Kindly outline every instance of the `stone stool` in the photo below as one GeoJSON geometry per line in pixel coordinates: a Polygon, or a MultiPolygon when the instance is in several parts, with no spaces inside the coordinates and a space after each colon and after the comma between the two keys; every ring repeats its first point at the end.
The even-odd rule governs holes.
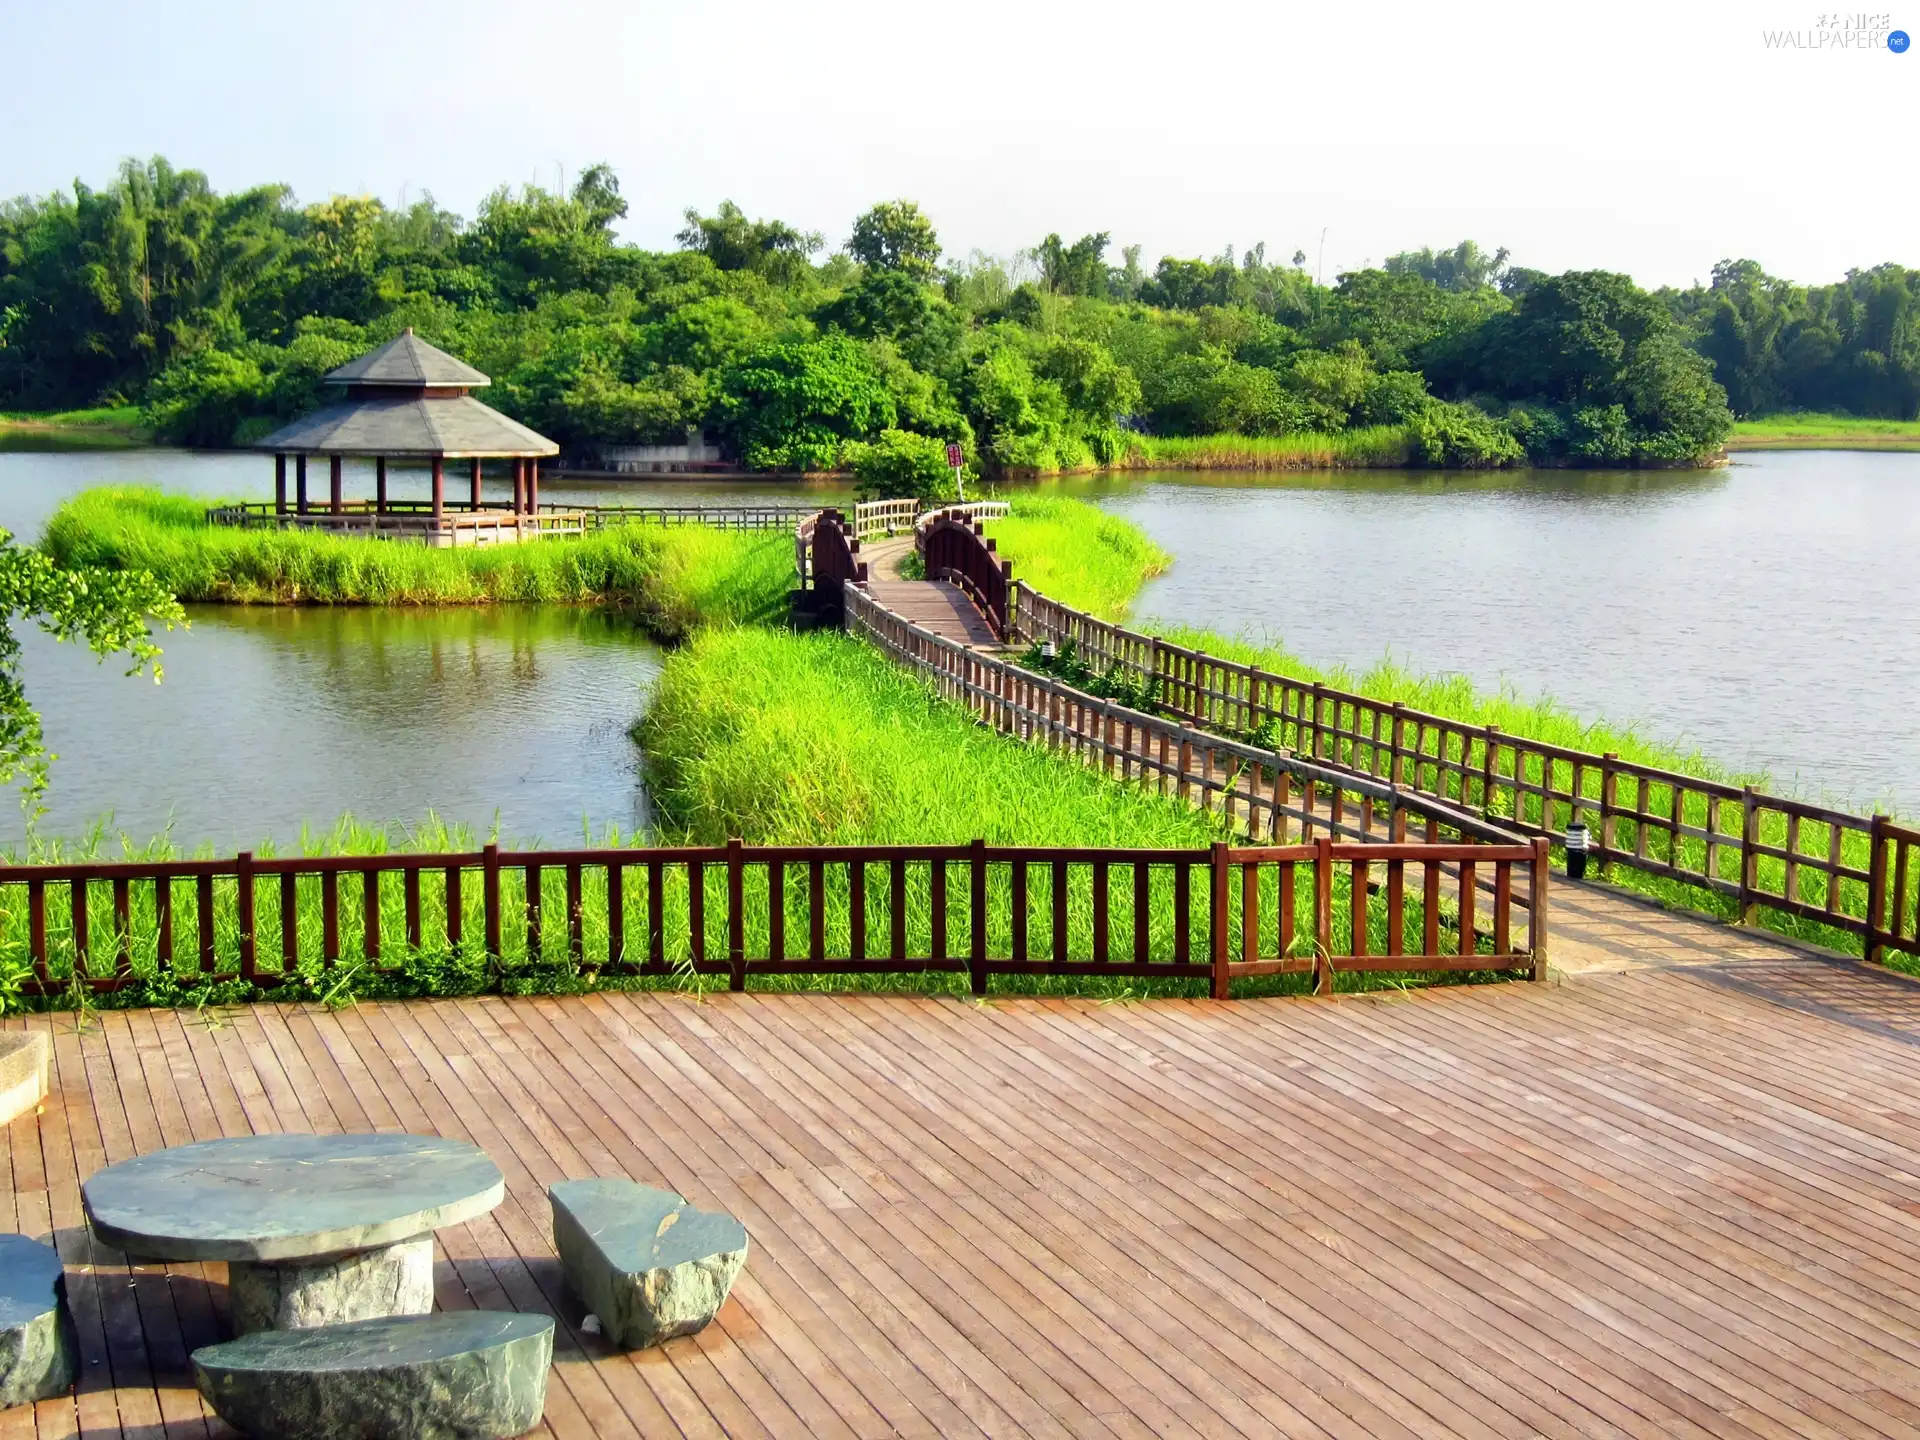
{"type": "Polygon", "coordinates": [[[696,1210],[675,1193],[619,1178],[558,1181],[549,1188],[555,1241],[569,1286],[599,1321],[609,1342],[623,1348],[643,1348],[700,1330],[714,1318],[745,1261],[749,1243],[745,1229],[732,1215],[696,1210]]]}
{"type": "Polygon", "coordinates": [[[21,1115],[29,1113],[49,1094],[51,1069],[50,1037],[44,1032],[0,1031],[0,1123],[8,1122],[21,1115]]]}
{"type": "Polygon", "coordinates": [[[67,1304],[63,1264],[54,1249],[20,1234],[0,1234],[0,1406],[11,1407],[62,1394],[73,1385],[77,1371],[77,1339],[67,1304]]]}
{"type": "Polygon", "coordinates": [[[221,1418],[244,1434],[262,1440],[361,1440],[375,1436],[406,1440],[507,1440],[533,1428],[541,1419],[555,1327],[549,1316],[487,1311],[457,1311],[371,1319],[299,1330],[261,1332],[194,1351],[192,1359],[198,1390],[221,1418]]]}

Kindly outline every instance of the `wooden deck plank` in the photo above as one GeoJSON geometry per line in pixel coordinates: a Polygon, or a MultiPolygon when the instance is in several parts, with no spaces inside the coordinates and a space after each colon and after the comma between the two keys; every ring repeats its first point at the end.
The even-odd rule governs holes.
{"type": "MultiPolygon", "coordinates": [[[[1394,999],[1139,1004],[763,993],[705,999],[639,994],[191,1012],[28,1018],[55,1037],[56,1087],[42,1113],[9,1126],[4,1155],[12,1225],[56,1237],[70,1265],[87,1375],[80,1396],[0,1416],[0,1440],[13,1435],[218,1436],[191,1396],[184,1355],[218,1327],[223,1267],[132,1266],[86,1236],[77,1185],[110,1159],[196,1138],[277,1129],[401,1128],[471,1136],[502,1164],[510,1194],[494,1215],[438,1236],[441,1303],[547,1310],[563,1327],[545,1434],[1039,1435],[1877,1436],[1920,1437],[1920,987],[1729,932],[1727,960],[1596,976],[1556,986],[1456,987],[1394,999]],[[583,1335],[551,1250],[543,1186],[559,1174],[628,1174],[741,1214],[755,1247],[734,1298],[702,1336],[629,1357],[583,1335]]],[[[1670,953],[1712,944],[1675,932],[1670,953]]]]}

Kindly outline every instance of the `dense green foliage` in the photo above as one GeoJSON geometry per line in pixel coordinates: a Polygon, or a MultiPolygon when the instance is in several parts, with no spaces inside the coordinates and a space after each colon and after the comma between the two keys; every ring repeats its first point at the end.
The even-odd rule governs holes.
{"type": "MultiPolygon", "coordinates": [[[[494,376],[490,402],[575,449],[601,442],[671,442],[704,425],[745,465],[778,469],[847,465],[890,432],[963,444],[983,472],[1044,472],[1129,462],[1149,439],[1223,435],[1288,440],[1296,456],[1318,455],[1348,431],[1394,430],[1401,464],[1686,462],[1714,451],[1730,420],[1711,368],[1749,365],[1728,352],[1721,289],[1649,297],[1620,275],[1518,271],[1472,245],[1411,253],[1319,285],[1302,262],[1268,263],[1263,246],[1210,259],[1162,258],[1149,273],[1136,246],[1108,264],[1108,235],[1048,236],[1007,262],[976,255],[944,265],[935,227],[910,200],[884,201],[856,219],[843,249],[828,254],[824,237],[723,204],[711,216],[690,210],[675,253],[620,244],[611,227],[625,212],[614,175],[596,165],[567,194],[498,190],[469,222],[425,199],[401,211],[355,196],[302,206],[280,185],[220,196],[198,172],[128,162],[112,184],[0,207],[0,405],[42,409],[137,401],[164,438],[209,445],[250,437],[314,404],[325,371],[407,325],[494,376]]],[[[1822,306],[1791,374],[1818,377],[1822,403],[1855,405],[1845,375],[1909,373],[1905,272],[1876,271],[1871,294],[1822,306]]],[[[1915,409],[1904,381],[1885,379],[1871,403],[1915,409]]]]}
{"type": "Polygon", "coordinates": [[[731,532],[696,526],[626,526],[597,531],[579,539],[535,544],[452,549],[375,542],[311,531],[247,530],[206,524],[204,501],[138,488],[101,488],[84,492],[62,506],[48,523],[42,548],[60,564],[149,573],[169,592],[186,601],[285,604],[454,604],[492,601],[615,604],[632,609],[662,638],[679,639],[698,622],[764,620],[783,614],[792,582],[792,541],[784,532],[731,532]]]}

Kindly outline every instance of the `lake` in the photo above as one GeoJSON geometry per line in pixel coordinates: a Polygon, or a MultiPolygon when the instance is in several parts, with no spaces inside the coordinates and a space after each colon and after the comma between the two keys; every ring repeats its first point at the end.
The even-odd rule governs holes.
{"type": "MultiPolygon", "coordinates": [[[[627,736],[660,660],[658,648],[626,621],[581,608],[511,606],[389,610],[194,606],[188,630],[163,637],[165,682],[128,680],[117,667],[30,629],[22,633],[26,684],[57,756],[41,834],[71,836],[102,820],[140,842],[167,830],[182,847],[293,843],[308,823],[324,831],[343,815],[391,826],[415,826],[431,815],[504,840],[566,844],[613,826],[629,832],[648,821],[640,752],[627,736]]],[[[272,496],[272,461],[255,456],[161,451],[14,451],[0,452],[0,525],[31,540],[64,498],[101,483],[149,484],[206,497],[272,496]]],[[[636,504],[799,499],[793,486],[697,481],[606,485],[542,482],[543,501],[636,504]]],[[[427,471],[394,469],[395,498],[428,495],[427,471]]],[[[18,806],[0,796],[0,840],[17,841],[26,825],[18,806]]],[[[372,476],[349,467],[347,493],[371,493],[372,476]]],[[[831,488],[807,493],[831,504],[846,494],[831,488]]]]}
{"type": "MultiPolygon", "coordinates": [[[[1407,666],[1553,698],[1578,715],[1616,720],[1801,794],[1920,814],[1920,686],[1908,647],[1920,526],[1920,454],[1764,451],[1713,472],[1125,474],[1057,482],[1141,524],[1176,560],[1142,595],[1138,615],[1275,638],[1313,662],[1363,669],[1388,654],[1407,666]]],[[[660,655],[624,621],[569,609],[268,610],[196,607],[191,631],[165,638],[167,681],[157,688],[29,634],[25,673],[58,761],[44,833],[72,834],[102,815],[140,839],[169,826],[182,844],[283,842],[341,815],[412,825],[429,812],[506,838],[565,843],[610,824],[631,831],[648,817],[639,754],[627,736],[660,655]]],[[[200,496],[271,495],[271,465],[258,457],[147,451],[56,453],[0,452],[0,524],[32,538],[61,499],[93,483],[151,483],[200,496]]],[[[543,498],[561,502],[844,501],[844,492],[772,484],[666,481],[542,484],[543,498]]],[[[425,495],[426,472],[395,471],[395,496],[425,495]]],[[[0,839],[22,832],[17,812],[0,807],[0,839]]],[[[348,494],[372,482],[349,471],[348,494]]]]}
{"type": "Polygon", "coordinates": [[[1552,697],[1577,716],[1634,723],[1645,736],[1697,751],[1739,772],[1766,772],[1786,792],[1920,815],[1920,653],[1910,629],[1920,608],[1920,453],[1780,452],[1738,454],[1728,468],[1702,472],[1175,474],[1071,482],[1073,488],[1143,526],[1176,560],[1141,596],[1135,615],[1283,640],[1290,651],[1315,663],[1362,670],[1388,655],[1414,671],[1462,673],[1480,686],[1552,697]]]}

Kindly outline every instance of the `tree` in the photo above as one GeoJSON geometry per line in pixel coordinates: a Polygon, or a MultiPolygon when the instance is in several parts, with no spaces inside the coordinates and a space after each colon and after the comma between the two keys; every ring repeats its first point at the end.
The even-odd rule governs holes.
{"type": "Polygon", "coordinates": [[[933,224],[912,201],[903,199],[878,203],[855,220],[846,251],[868,269],[898,270],[920,280],[932,280],[941,250],[933,224]]]}
{"type": "Polygon", "coordinates": [[[847,440],[867,440],[896,425],[897,410],[867,351],[857,342],[843,335],[812,342],[774,344],[758,348],[728,368],[720,380],[716,407],[723,432],[746,463],[756,469],[822,470],[835,465],[847,440]]]}
{"type": "Polygon", "coordinates": [[[27,697],[21,672],[21,649],[14,622],[31,621],[59,641],[80,641],[102,658],[119,653],[129,658],[128,676],[150,670],[156,682],[161,678],[160,651],[149,628],[154,621],[169,629],[186,622],[179,603],[147,572],[62,568],[42,551],[19,546],[9,532],[0,529],[0,728],[0,785],[21,786],[23,806],[36,814],[47,783],[49,764],[40,719],[27,697]]]}
{"type": "MultiPolygon", "coordinates": [[[[1108,292],[1109,271],[1102,258],[1110,239],[1108,231],[1085,235],[1070,246],[1064,245],[1058,233],[1050,233],[1034,250],[1041,268],[1043,285],[1052,293],[1079,296],[1105,297],[1108,292]]],[[[1133,252],[1133,264],[1137,272],[1137,246],[1133,252]]]]}
{"type": "Polygon", "coordinates": [[[1485,254],[1474,241],[1464,240],[1452,249],[1436,251],[1429,248],[1397,254],[1385,260],[1384,269],[1391,274],[1418,276],[1445,290],[1468,293],[1497,283],[1505,271],[1509,251],[1503,246],[1492,255],[1485,254]]]}
{"type": "Polygon", "coordinates": [[[816,232],[804,232],[777,220],[751,220],[732,201],[723,201],[715,215],[707,217],[690,208],[684,212],[686,227],[675,236],[681,247],[704,254],[721,271],[750,271],[778,284],[791,284],[808,264],[808,257],[823,247],[823,237],[816,232]]]}
{"type": "Polygon", "coordinates": [[[585,210],[590,223],[603,230],[608,230],[614,221],[627,215],[629,206],[621,196],[617,177],[610,165],[600,162],[589,166],[580,176],[571,193],[571,200],[585,210]]]}

